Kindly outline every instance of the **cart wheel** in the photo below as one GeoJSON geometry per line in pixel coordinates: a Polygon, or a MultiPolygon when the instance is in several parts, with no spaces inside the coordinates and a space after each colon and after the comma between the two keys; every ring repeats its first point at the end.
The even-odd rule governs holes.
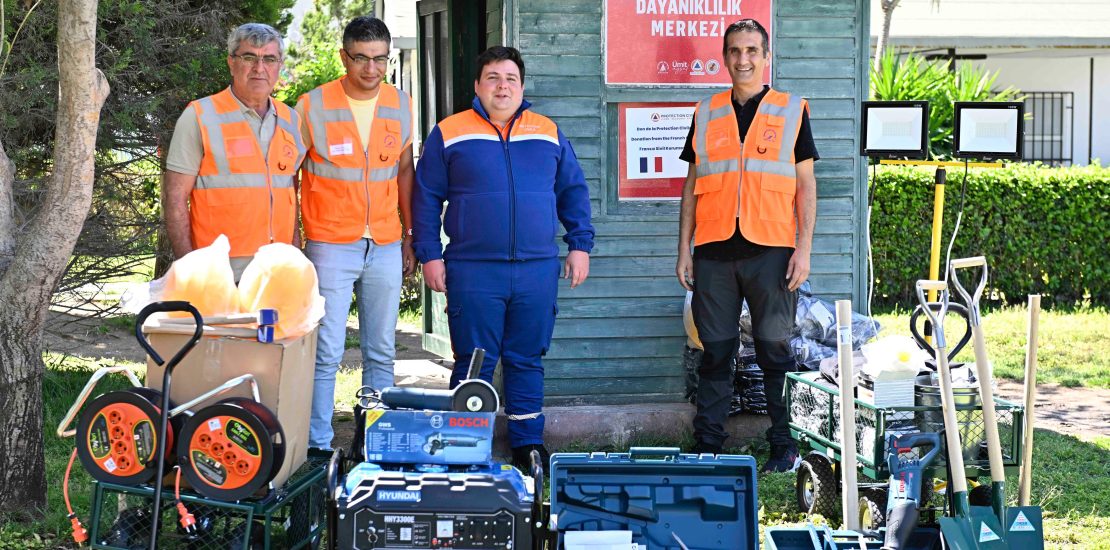
{"type": "Polygon", "coordinates": [[[802,461],[797,471],[795,484],[797,505],[801,511],[810,514],[819,514],[830,520],[839,515],[839,492],[837,479],[830,461],[823,455],[811,452],[802,461]]]}
{"type": "Polygon", "coordinates": [[[885,515],[887,499],[887,491],[883,489],[874,488],[876,489],[866,489],[860,490],[859,507],[859,524],[861,529],[866,530],[877,530],[885,525],[886,520],[885,515]]]}

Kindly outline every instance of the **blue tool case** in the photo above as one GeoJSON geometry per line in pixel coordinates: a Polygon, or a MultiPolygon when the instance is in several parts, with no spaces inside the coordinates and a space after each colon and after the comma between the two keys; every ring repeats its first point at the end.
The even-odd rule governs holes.
{"type": "Polygon", "coordinates": [[[632,531],[632,543],[649,550],[747,549],[756,550],[759,546],[756,461],[751,456],[680,454],[678,449],[634,448],[628,453],[559,453],[552,455],[550,465],[550,529],[557,533],[558,548],[564,548],[566,533],[572,531],[632,531]]]}

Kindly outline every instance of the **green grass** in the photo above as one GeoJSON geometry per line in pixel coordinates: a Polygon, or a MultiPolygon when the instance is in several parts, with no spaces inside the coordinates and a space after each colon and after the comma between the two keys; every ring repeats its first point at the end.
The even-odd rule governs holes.
{"type": "MultiPolygon", "coordinates": [[[[1069,387],[1110,388],[1110,311],[1098,308],[1082,308],[1072,311],[1041,311],[1039,319],[1039,337],[1037,382],[1055,383],[1069,387]]],[[[1024,307],[1008,307],[983,312],[983,324],[989,357],[994,365],[996,376],[1021,381],[1024,377],[1025,350],[1028,314],[1024,307]]],[[[883,328],[880,336],[895,334],[909,336],[909,312],[897,311],[874,315],[883,328]]],[[[946,335],[952,344],[962,335],[963,322],[951,315],[946,320],[946,335]]],[[[973,347],[970,342],[957,357],[957,361],[974,362],[973,347]]]]}

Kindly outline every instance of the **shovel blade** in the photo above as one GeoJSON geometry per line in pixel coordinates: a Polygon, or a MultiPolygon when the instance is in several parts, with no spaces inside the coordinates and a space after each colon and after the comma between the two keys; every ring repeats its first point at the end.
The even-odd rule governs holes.
{"type": "Polygon", "coordinates": [[[1035,506],[1026,506],[1024,507],[1012,507],[1007,509],[1006,518],[1006,532],[1005,537],[1011,548],[1017,548],[1033,550],[1044,550],[1044,536],[1042,516],[1042,508],[1035,506]]]}
{"type": "Polygon", "coordinates": [[[1006,550],[1010,547],[1003,538],[1003,530],[990,508],[984,508],[985,514],[977,513],[973,506],[972,517],[966,518],[958,517],[954,518],[946,517],[940,519],[941,530],[948,548],[956,550],[1006,550]]]}

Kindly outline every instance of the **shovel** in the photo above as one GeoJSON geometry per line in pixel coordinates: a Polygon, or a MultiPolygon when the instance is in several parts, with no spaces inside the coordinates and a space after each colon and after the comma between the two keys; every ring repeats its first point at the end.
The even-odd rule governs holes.
{"type": "Polygon", "coordinates": [[[988,278],[988,269],[984,256],[951,260],[951,279],[957,291],[967,304],[969,310],[984,421],[987,438],[989,462],[992,481],[992,509],[995,516],[1006,527],[1004,536],[1010,547],[1035,550],[1044,548],[1043,532],[1040,507],[1022,506],[1006,510],[1005,505],[1005,472],[993,396],[992,369],[988,359],[982,326],[979,303],[988,278]],[[969,294],[959,281],[957,269],[981,267],[979,281],[973,293],[969,294]]]}
{"type": "Polygon", "coordinates": [[[948,465],[951,472],[948,488],[952,493],[951,517],[940,518],[941,531],[948,548],[959,550],[992,549],[1005,549],[1009,547],[1001,537],[1002,530],[998,519],[992,514],[972,516],[968,500],[966,474],[952,389],[951,377],[948,367],[947,347],[943,327],[943,321],[949,305],[949,294],[946,281],[918,280],[916,284],[916,294],[934,328],[933,344],[936,352],[937,372],[940,385],[948,465]],[[937,291],[940,310],[935,314],[926,300],[925,290],[937,291]]]}

